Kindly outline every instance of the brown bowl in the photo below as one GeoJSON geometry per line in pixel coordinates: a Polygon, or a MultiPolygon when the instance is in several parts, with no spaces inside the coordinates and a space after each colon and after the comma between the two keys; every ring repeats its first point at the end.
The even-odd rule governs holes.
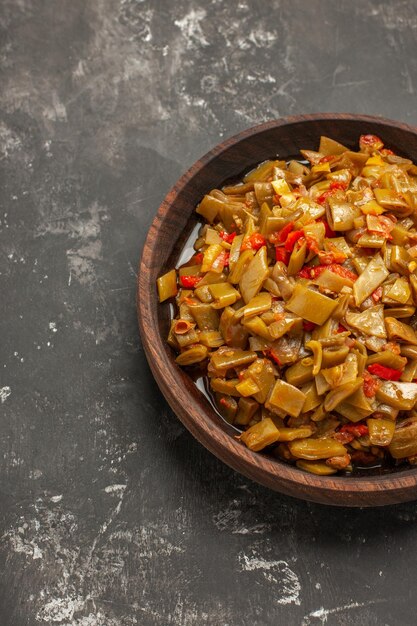
{"type": "Polygon", "coordinates": [[[375,506],[402,502],[417,499],[417,468],[408,468],[378,475],[360,476],[319,476],[307,473],[267,455],[250,451],[234,438],[236,431],[223,420],[186,372],[176,365],[173,352],[166,342],[169,320],[169,303],[159,304],[155,285],[157,277],[175,265],[179,254],[197,221],[194,211],[196,205],[205,193],[223,184],[225,180],[237,176],[259,162],[277,155],[281,158],[297,157],[300,148],[317,149],[320,135],[327,135],[354,149],[361,134],[375,134],[381,137],[387,146],[402,156],[417,160],[417,129],[398,122],[367,116],[326,113],[285,118],[255,126],[221,143],[194,164],[178,181],[164,199],[150,228],[144,247],[138,276],[137,297],[139,323],[142,341],[153,375],[170,406],[193,436],[217,457],[242,474],[272,489],[292,496],[326,504],[352,506],[375,506]]]}

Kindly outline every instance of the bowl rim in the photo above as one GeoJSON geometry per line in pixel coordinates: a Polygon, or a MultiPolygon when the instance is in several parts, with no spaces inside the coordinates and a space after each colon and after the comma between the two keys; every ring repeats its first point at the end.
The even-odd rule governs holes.
{"type": "Polygon", "coordinates": [[[417,135],[417,127],[393,120],[375,116],[327,112],[283,117],[258,124],[231,136],[218,144],[188,168],[168,192],[160,205],[147,234],[140,261],[137,282],[137,310],[141,340],[152,372],[164,396],[179,419],[197,440],[216,456],[235,470],[272,489],[308,500],[330,504],[353,506],[372,506],[410,500],[417,498],[417,468],[404,469],[398,472],[369,476],[320,476],[308,473],[291,465],[249,450],[212,420],[206,412],[202,413],[198,401],[189,394],[169,359],[165,341],[159,331],[157,310],[153,305],[150,293],[157,288],[151,279],[151,269],[156,252],[154,242],[162,225],[177,197],[195,176],[212,161],[224,152],[241,141],[274,128],[307,122],[333,121],[338,122],[360,121],[402,130],[417,135]],[[366,496],[368,491],[372,491],[372,502],[368,504],[366,496]],[[183,394],[187,394],[187,409],[184,409],[183,394]],[[178,393],[171,392],[178,387],[178,393]]]}

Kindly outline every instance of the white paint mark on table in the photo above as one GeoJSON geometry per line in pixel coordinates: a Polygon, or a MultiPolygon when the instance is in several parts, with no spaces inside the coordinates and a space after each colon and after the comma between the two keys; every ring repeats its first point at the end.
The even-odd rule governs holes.
{"type": "Polygon", "coordinates": [[[40,559],[44,558],[43,557],[43,554],[40,548],[36,545],[34,545],[33,552],[33,560],[40,559]]]}
{"type": "Polygon", "coordinates": [[[14,531],[10,531],[3,536],[2,539],[7,538],[9,539],[11,547],[15,553],[21,553],[35,560],[43,558],[43,552],[36,540],[25,536],[29,528],[28,523],[23,523],[14,531]]]}
{"type": "Polygon", "coordinates": [[[179,27],[183,35],[187,42],[185,48],[190,49],[194,47],[194,45],[201,46],[208,46],[209,44],[205,36],[200,23],[205,19],[207,14],[204,9],[201,8],[196,10],[192,9],[181,19],[174,20],[174,24],[179,27]]]}
{"type": "Polygon", "coordinates": [[[0,388],[0,397],[1,403],[4,403],[11,394],[11,387],[9,386],[2,386],[4,387],[0,388]]]}
{"type": "MultiPolygon", "coordinates": [[[[134,532],[135,537],[129,532],[124,536],[123,531],[115,528],[112,533],[108,532],[120,511],[125,490],[121,484],[122,488],[113,491],[118,501],[101,523],[93,540],[87,550],[81,550],[78,544],[71,544],[68,539],[74,536],[78,529],[77,519],[71,511],[64,510],[61,504],[62,494],[36,498],[32,506],[33,513],[22,517],[3,535],[2,540],[8,542],[12,551],[36,562],[39,573],[45,580],[45,584],[34,599],[35,607],[34,613],[36,622],[66,626],[117,626],[121,623],[118,616],[106,615],[96,607],[96,598],[101,600],[102,589],[110,583],[115,575],[124,575],[126,543],[136,543],[149,560],[161,549],[161,554],[168,555],[175,551],[175,547],[159,535],[161,530],[147,529],[143,538],[141,533],[134,532]],[[96,569],[97,561],[100,557],[95,552],[99,550],[107,565],[98,576],[96,569]],[[56,575],[53,582],[50,578],[51,563],[55,565],[56,575]]],[[[138,623],[133,613],[123,617],[123,624],[129,625],[138,623]]]]}
{"type": "Polygon", "coordinates": [[[18,456],[15,451],[14,452],[13,450],[8,453],[9,452],[5,452],[3,456],[4,459],[11,468],[20,467],[24,465],[25,463],[24,459],[18,456]]]}
{"type": "Polygon", "coordinates": [[[100,240],[95,240],[67,251],[67,256],[70,273],[77,278],[80,283],[84,285],[92,285],[95,281],[95,261],[102,258],[102,244],[100,240]]]}
{"type": "Polygon", "coordinates": [[[21,141],[17,134],[10,128],[3,123],[0,123],[0,159],[7,158],[17,150],[21,148],[21,141]]]}
{"type": "Polygon", "coordinates": [[[74,79],[78,79],[84,77],[86,72],[86,68],[84,60],[79,60],[79,61],[75,69],[73,70],[72,75],[74,79]]]}
{"type": "Polygon", "coordinates": [[[60,101],[58,94],[54,91],[52,94],[52,103],[44,108],[44,117],[52,121],[64,122],[67,121],[67,113],[65,105],[60,101]]]}
{"type": "Polygon", "coordinates": [[[206,106],[206,102],[203,98],[192,96],[184,92],[183,97],[183,98],[186,104],[189,106],[203,107],[206,106]]]}
{"type": "Polygon", "coordinates": [[[104,490],[107,493],[112,494],[116,494],[120,496],[127,486],[126,484],[113,484],[105,487],[104,490]]]}
{"type": "MultiPolygon", "coordinates": [[[[45,219],[37,230],[38,236],[53,235],[61,236],[66,235],[70,240],[74,240],[74,244],[67,250],[67,255],[69,274],[68,286],[70,286],[72,278],[76,278],[82,285],[93,285],[96,281],[96,262],[102,260],[102,250],[101,233],[102,223],[109,220],[107,211],[94,202],[84,211],[76,215],[71,213],[51,220],[45,219]]],[[[54,332],[54,328],[49,328],[54,332]]]]}
{"type": "Polygon", "coordinates": [[[213,521],[218,530],[230,532],[237,535],[256,535],[268,533],[271,529],[271,523],[253,521],[253,523],[249,523],[244,518],[242,510],[237,506],[238,502],[234,500],[230,503],[228,507],[215,514],[213,517],[213,521]]]}
{"type": "MultiPolygon", "coordinates": [[[[88,615],[75,619],[71,622],[72,623],[64,626],[103,626],[101,625],[110,626],[120,626],[121,622],[118,617],[113,618],[99,610],[95,613],[89,613],[88,615]]],[[[135,625],[139,623],[136,618],[132,615],[128,616],[123,616],[123,622],[126,626],[135,625]]]]}
{"type": "Polygon", "coordinates": [[[323,607],[311,612],[303,618],[301,626],[311,626],[316,622],[313,620],[320,620],[319,624],[326,624],[329,616],[332,615],[370,606],[383,603],[389,600],[382,598],[381,599],[371,600],[364,602],[351,602],[347,604],[329,609],[323,607]]]}
{"type": "Polygon", "coordinates": [[[42,477],[43,473],[42,471],[38,469],[34,469],[29,472],[29,478],[33,480],[37,480],[42,477]]]}
{"type": "Polygon", "coordinates": [[[239,562],[242,570],[246,572],[261,572],[264,579],[274,585],[275,600],[278,604],[283,605],[291,604],[300,605],[300,599],[301,585],[297,574],[291,569],[286,561],[282,560],[268,560],[256,555],[253,552],[251,556],[242,553],[239,557],[239,562]]]}
{"type": "Polygon", "coordinates": [[[257,48],[268,48],[272,46],[276,41],[278,37],[277,32],[266,31],[261,25],[260,27],[251,31],[248,38],[257,48]]]}
{"type": "Polygon", "coordinates": [[[83,608],[83,599],[80,597],[69,597],[67,598],[54,598],[45,604],[38,612],[36,616],[37,621],[61,623],[71,620],[70,624],[74,624],[73,619],[75,612],[83,608]]]}

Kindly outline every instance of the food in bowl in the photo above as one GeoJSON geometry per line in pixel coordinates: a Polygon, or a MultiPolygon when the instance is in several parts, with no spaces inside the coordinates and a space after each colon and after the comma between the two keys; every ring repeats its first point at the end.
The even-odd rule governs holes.
{"type": "Polygon", "coordinates": [[[393,153],[374,134],[359,137],[359,151],[353,151],[327,137],[322,137],[317,151],[301,150],[302,160],[266,160],[241,178],[205,195],[195,210],[204,219],[189,259],[178,268],[170,270],[157,280],[160,302],[175,297],[177,309],[170,327],[168,342],[178,353],[176,360],[180,366],[198,368],[206,375],[208,387],[219,413],[241,432],[238,439],[252,451],[266,450],[306,471],[321,475],[417,461],[417,341],[415,312],[417,300],[417,231],[415,227],[417,199],[417,168],[412,162],[393,153]]]}

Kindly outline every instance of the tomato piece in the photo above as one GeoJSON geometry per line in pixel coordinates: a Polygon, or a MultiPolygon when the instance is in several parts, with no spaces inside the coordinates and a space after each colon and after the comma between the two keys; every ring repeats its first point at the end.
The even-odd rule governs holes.
{"type": "Polygon", "coordinates": [[[229,267],[229,261],[230,253],[226,251],[222,252],[224,253],[220,253],[223,255],[224,264],[224,267],[229,267]]]}
{"type": "Polygon", "coordinates": [[[289,222],[277,233],[272,233],[270,240],[273,243],[284,243],[286,240],[289,234],[294,228],[294,222],[289,222]]]}
{"type": "Polygon", "coordinates": [[[354,440],[355,436],[350,433],[337,431],[333,436],[333,438],[343,444],[345,444],[349,443],[354,440]]]}
{"type": "Polygon", "coordinates": [[[364,380],[363,387],[364,393],[366,397],[370,398],[374,397],[379,386],[379,382],[366,370],[363,370],[362,376],[364,380]]]}
{"type": "Polygon", "coordinates": [[[382,286],[380,286],[371,294],[374,301],[376,304],[381,298],[383,293],[382,286]]]}
{"type": "Polygon", "coordinates": [[[303,321],[303,328],[306,332],[310,332],[314,330],[317,326],[315,323],[307,321],[303,321]]]}
{"type": "Polygon", "coordinates": [[[342,277],[355,281],[358,277],[357,275],[346,268],[342,266],[338,263],[330,263],[328,264],[324,264],[318,265],[314,267],[303,269],[309,269],[309,275],[303,275],[302,277],[315,279],[319,277],[326,269],[342,277]]]}
{"type": "Polygon", "coordinates": [[[230,244],[231,244],[236,236],[236,232],[228,233],[224,231],[220,231],[219,235],[222,239],[224,241],[230,244]]]}
{"type": "Polygon", "coordinates": [[[307,278],[308,280],[311,276],[311,268],[307,267],[303,267],[298,273],[298,276],[302,278],[307,278]]]}
{"type": "Polygon", "coordinates": [[[361,150],[367,151],[372,150],[381,150],[384,146],[383,142],[378,136],[370,134],[365,135],[361,135],[359,141],[359,145],[361,150]]]}
{"type": "Polygon", "coordinates": [[[331,162],[338,158],[336,155],[327,155],[323,157],[322,157],[319,162],[320,164],[322,163],[331,162]]]}
{"type": "Polygon", "coordinates": [[[293,231],[289,233],[286,239],[285,244],[285,249],[290,252],[292,252],[296,243],[300,238],[304,236],[304,231],[302,230],[296,230],[298,231],[293,231]]]}
{"type": "Polygon", "coordinates": [[[368,371],[372,374],[386,380],[394,381],[398,381],[401,377],[402,371],[392,368],[384,366],[378,363],[375,363],[368,366],[368,371]]]}
{"type": "Polygon", "coordinates": [[[182,287],[190,289],[195,287],[200,280],[201,280],[201,276],[191,275],[184,275],[180,277],[180,282],[182,286],[182,287]]]}
{"type": "Polygon", "coordinates": [[[321,250],[317,253],[321,264],[325,265],[342,264],[347,258],[345,254],[341,250],[334,249],[334,250],[327,252],[321,250]]]}
{"type": "Polygon", "coordinates": [[[306,240],[308,249],[316,254],[320,253],[320,248],[318,247],[318,243],[315,237],[314,237],[310,235],[306,235],[306,240]]]}
{"type": "Polygon", "coordinates": [[[360,437],[365,436],[369,434],[369,430],[367,425],[358,423],[353,424],[346,424],[341,427],[338,432],[351,434],[355,437],[360,437]]]}
{"type": "Polygon", "coordinates": [[[328,190],[324,191],[321,195],[316,198],[316,201],[320,204],[324,204],[327,198],[335,193],[340,190],[344,191],[347,189],[348,185],[345,183],[337,181],[332,181],[334,182],[331,182],[328,190]]]}
{"type": "Polygon", "coordinates": [[[345,191],[347,189],[348,185],[349,184],[339,181],[332,181],[330,184],[330,190],[334,191],[341,190],[345,191]]]}
{"type": "Polygon", "coordinates": [[[202,263],[204,254],[200,252],[200,253],[195,254],[190,261],[193,261],[194,264],[198,265],[202,263]]]}
{"type": "Polygon", "coordinates": [[[262,246],[266,245],[266,241],[264,237],[259,233],[256,232],[251,235],[244,238],[241,247],[241,251],[249,249],[255,250],[255,251],[259,250],[262,246]]]}
{"type": "Polygon", "coordinates": [[[337,274],[342,277],[347,278],[353,281],[357,280],[358,276],[353,272],[349,270],[341,265],[337,263],[327,266],[327,270],[328,269],[334,273],[337,274]]]}
{"type": "Polygon", "coordinates": [[[276,258],[277,263],[278,261],[282,262],[286,265],[288,265],[290,254],[284,247],[280,246],[275,248],[276,258]]]}
{"type": "Polygon", "coordinates": [[[316,265],[318,266],[311,267],[310,270],[310,277],[311,279],[315,279],[319,277],[328,267],[329,266],[323,265],[316,265]]]}
{"type": "Polygon", "coordinates": [[[333,192],[330,190],[328,190],[324,192],[316,198],[317,203],[322,204],[324,204],[327,198],[332,195],[333,192]]]}
{"type": "Polygon", "coordinates": [[[401,349],[400,344],[394,341],[390,341],[385,344],[382,348],[383,351],[389,350],[395,354],[400,355],[401,351],[401,349]]]}

